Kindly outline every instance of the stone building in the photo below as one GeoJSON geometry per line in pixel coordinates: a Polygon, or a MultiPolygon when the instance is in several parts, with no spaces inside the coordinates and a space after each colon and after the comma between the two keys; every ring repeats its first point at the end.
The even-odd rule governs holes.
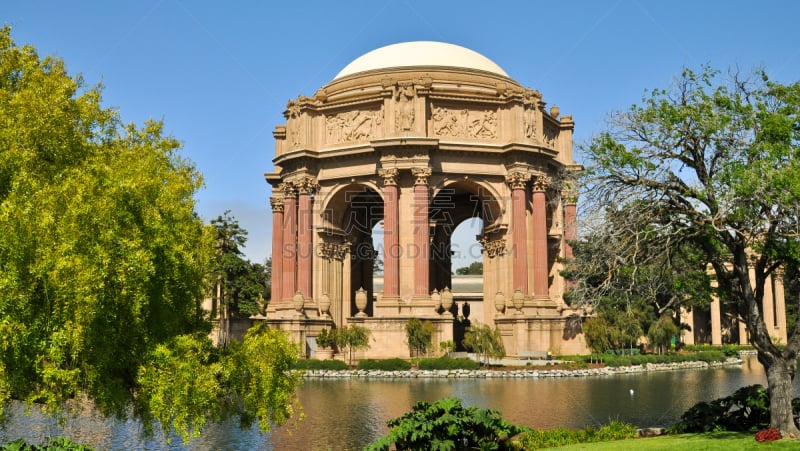
{"type": "Polygon", "coordinates": [[[287,103],[286,124],[275,127],[274,172],[264,174],[272,189],[272,296],[264,322],[287,331],[312,351],[320,329],[357,324],[371,329],[371,346],[363,357],[408,357],[404,326],[411,316],[429,320],[436,326],[435,343],[456,338],[466,315],[469,321],[500,327],[508,355],[537,351],[574,354],[587,351],[577,325],[580,313],[569,308],[562,299],[566,283],[560,275],[561,258],[572,255],[567,241],[576,237],[576,191],[570,182],[581,168],[572,158],[573,117],[560,115],[558,106],[546,107],[542,94],[513,80],[498,65],[482,55],[460,46],[435,42],[407,42],[380,48],[355,59],[311,97],[301,96],[287,103]],[[451,242],[452,231],[462,222],[473,217],[481,218],[482,293],[460,302],[464,293],[453,292],[451,256],[458,243],[451,242]],[[375,284],[374,261],[380,253],[384,262],[381,284],[375,284]],[[465,304],[472,313],[464,315],[465,304]]]}

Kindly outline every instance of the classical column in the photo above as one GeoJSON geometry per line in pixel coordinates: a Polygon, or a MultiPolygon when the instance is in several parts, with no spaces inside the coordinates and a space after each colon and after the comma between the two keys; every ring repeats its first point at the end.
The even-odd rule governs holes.
{"type": "Polygon", "coordinates": [[[273,211],[272,236],[272,261],[271,284],[271,302],[275,302],[280,301],[283,295],[282,285],[283,277],[283,256],[282,252],[284,243],[283,239],[284,209],[284,205],[283,198],[272,196],[270,202],[273,211]]]}
{"type": "Polygon", "coordinates": [[[781,343],[786,344],[788,339],[788,332],[786,328],[786,307],[785,303],[784,274],[783,269],[779,268],[773,275],[774,297],[775,309],[776,335],[781,338],[781,343]]]}
{"type": "Polygon", "coordinates": [[[301,292],[306,300],[313,299],[312,278],[312,201],[311,195],[316,184],[313,178],[309,177],[304,177],[296,182],[296,186],[298,191],[298,216],[297,220],[298,228],[297,232],[298,240],[297,265],[297,290],[301,292]]]}
{"type": "Polygon", "coordinates": [[[687,345],[695,345],[695,340],[694,311],[689,311],[684,307],[680,307],[680,314],[681,322],[687,324],[689,327],[689,331],[681,330],[682,338],[683,343],[687,345]]]}
{"type": "Polygon", "coordinates": [[[282,270],[283,274],[282,287],[283,290],[281,298],[286,301],[291,301],[296,290],[297,252],[297,216],[297,202],[294,189],[289,183],[282,184],[284,196],[283,252],[282,250],[283,260],[282,270]]]}
{"type": "Polygon", "coordinates": [[[395,168],[379,169],[379,174],[383,179],[384,213],[384,279],[383,298],[395,298],[399,297],[399,259],[400,255],[399,234],[398,191],[397,180],[398,170],[395,168]]]}
{"type": "Polygon", "coordinates": [[[527,239],[525,193],[525,186],[530,178],[530,174],[519,172],[514,172],[506,175],[506,181],[511,189],[512,211],[512,260],[513,264],[512,283],[513,281],[512,291],[519,289],[526,297],[529,293],[528,288],[527,247],[527,239]]]}
{"type": "Polygon", "coordinates": [[[533,218],[533,232],[534,276],[534,296],[537,298],[547,298],[549,295],[549,288],[547,227],[546,190],[550,182],[549,177],[542,175],[538,175],[533,183],[533,210],[532,214],[533,218]]]}
{"type": "Polygon", "coordinates": [[[721,322],[721,312],[720,301],[718,297],[714,296],[710,305],[711,315],[711,335],[712,345],[722,345],[721,322]]]}
{"type": "Polygon", "coordinates": [[[428,298],[429,294],[428,290],[429,286],[429,221],[428,206],[429,202],[428,187],[428,178],[432,172],[430,168],[425,167],[423,168],[412,168],[412,173],[415,177],[414,190],[414,215],[413,219],[414,229],[414,243],[416,254],[414,258],[414,297],[428,298]]]}
{"type": "Polygon", "coordinates": [[[577,194],[572,192],[566,192],[564,198],[566,202],[564,209],[564,229],[565,251],[565,258],[570,259],[574,258],[573,249],[569,242],[577,240],[577,194]]]}
{"type": "MultiPolygon", "coordinates": [[[[762,302],[762,311],[764,322],[767,327],[767,331],[770,336],[774,336],[774,332],[776,323],[774,308],[774,289],[771,277],[767,277],[764,283],[764,292],[762,302]]],[[[755,269],[751,267],[750,271],[755,277],[755,269]]]]}
{"type": "Polygon", "coordinates": [[[351,255],[352,243],[346,241],[338,250],[342,260],[342,287],[341,291],[342,295],[342,311],[338,314],[342,316],[339,325],[344,325],[344,316],[354,316],[356,312],[351,311],[351,304],[353,299],[352,278],[352,257],[351,255]]]}

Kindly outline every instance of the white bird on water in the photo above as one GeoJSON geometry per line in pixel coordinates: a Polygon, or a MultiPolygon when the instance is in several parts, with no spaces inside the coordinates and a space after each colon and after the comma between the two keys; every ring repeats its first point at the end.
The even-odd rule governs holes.
{"type": "Polygon", "coordinates": [[[630,388],[632,389],[629,390],[630,396],[634,396],[634,389],[630,388]]]}

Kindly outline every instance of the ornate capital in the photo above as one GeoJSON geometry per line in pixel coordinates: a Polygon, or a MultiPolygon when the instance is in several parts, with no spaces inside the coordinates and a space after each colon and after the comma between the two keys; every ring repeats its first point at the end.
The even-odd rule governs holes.
{"type": "Polygon", "coordinates": [[[317,186],[316,181],[313,177],[308,176],[304,176],[294,181],[294,185],[300,194],[304,194],[306,195],[311,194],[315,190],[317,186]]]}
{"type": "Polygon", "coordinates": [[[414,167],[410,169],[415,178],[416,176],[415,185],[428,185],[428,178],[432,173],[431,168],[425,167],[414,167]]]}
{"type": "Polygon", "coordinates": [[[482,238],[481,242],[483,246],[483,251],[486,252],[488,257],[491,258],[504,255],[506,252],[506,243],[504,239],[501,239],[490,241],[483,239],[482,238]]]}
{"type": "Polygon", "coordinates": [[[524,189],[527,182],[531,179],[531,175],[528,173],[518,171],[516,172],[512,172],[506,175],[506,183],[510,186],[512,190],[520,189],[524,189]]]}
{"type": "Polygon", "coordinates": [[[284,210],[284,201],[282,197],[276,197],[274,196],[269,198],[270,204],[272,208],[273,212],[283,212],[284,210]]]}
{"type": "Polygon", "coordinates": [[[295,189],[292,183],[284,182],[277,187],[277,191],[282,193],[284,198],[294,198],[295,194],[295,189]]]}
{"type": "Polygon", "coordinates": [[[549,186],[550,186],[552,181],[551,178],[545,175],[541,174],[536,176],[533,182],[533,192],[542,192],[546,191],[549,186]]]}
{"type": "Polygon", "coordinates": [[[383,169],[379,169],[378,172],[379,176],[383,178],[383,186],[392,186],[397,185],[397,176],[399,172],[397,168],[387,168],[383,169]]]}

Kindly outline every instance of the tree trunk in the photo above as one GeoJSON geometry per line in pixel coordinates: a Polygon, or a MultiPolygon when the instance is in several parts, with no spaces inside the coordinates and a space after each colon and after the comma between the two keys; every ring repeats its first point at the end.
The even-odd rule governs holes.
{"type": "Polygon", "coordinates": [[[796,366],[793,362],[788,362],[784,359],[779,357],[770,359],[759,355],[759,359],[764,366],[767,374],[769,398],[770,400],[770,426],[779,430],[784,438],[791,438],[795,439],[800,438],[800,432],[794,422],[791,405],[793,389],[793,382],[796,366]]]}

